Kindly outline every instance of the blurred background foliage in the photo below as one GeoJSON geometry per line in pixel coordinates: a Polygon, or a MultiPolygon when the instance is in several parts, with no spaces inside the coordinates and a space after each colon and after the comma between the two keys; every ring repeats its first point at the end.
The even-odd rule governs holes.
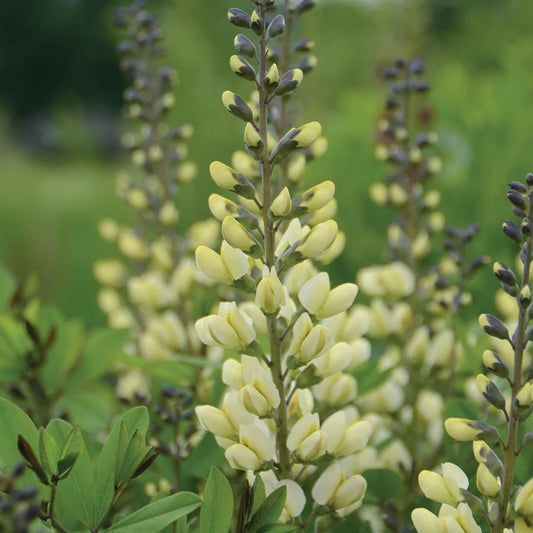
{"type": "MultiPolygon", "coordinates": [[[[337,183],[338,221],[348,238],[346,252],[329,268],[336,281],[351,281],[357,268],[384,260],[384,231],[393,213],[370,204],[368,186],[384,176],[388,168],[374,159],[375,128],[386,92],[378,78],[379,68],[400,55],[425,58],[432,87],[424,106],[440,136],[439,149],[445,168],[435,185],[442,191],[442,209],[451,225],[464,226],[477,221],[483,228],[473,249],[512,263],[512,248],[498,228],[510,214],[505,197],[507,181],[521,178],[533,168],[529,159],[533,142],[533,42],[530,29],[533,12],[532,0],[319,0],[317,9],[302,19],[301,35],[315,38],[318,68],[306,78],[297,97],[298,123],[319,119],[330,142],[327,154],[309,167],[308,183],[330,177],[337,183]]],[[[118,170],[131,167],[119,148],[122,79],[114,46],[121,35],[111,27],[115,0],[20,0],[0,3],[0,260],[20,277],[35,271],[41,280],[44,298],[91,325],[104,324],[95,302],[96,284],[92,276],[93,261],[115,253],[97,234],[97,222],[106,215],[127,222],[131,213],[114,195],[114,178],[118,170]]],[[[194,184],[184,188],[180,208],[184,225],[208,216],[207,194],[215,189],[206,170],[213,159],[229,162],[231,151],[242,147],[242,128],[222,107],[219,97],[224,89],[247,90],[247,85],[232,74],[228,66],[235,29],[225,21],[228,7],[248,7],[248,0],[150,0],[147,6],[159,15],[167,34],[168,62],[177,68],[180,78],[173,120],[195,125],[190,154],[201,170],[194,184]]],[[[473,289],[476,303],[471,312],[491,311],[495,285],[487,284],[487,276],[480,275],[473,289]]]]}

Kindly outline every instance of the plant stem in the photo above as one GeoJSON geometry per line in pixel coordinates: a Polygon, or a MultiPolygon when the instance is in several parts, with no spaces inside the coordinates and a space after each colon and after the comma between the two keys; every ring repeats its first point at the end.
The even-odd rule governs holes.
{"type": "MultiPolygon", "coordinates": [[[[264,225],[265,243],[265,264],[269,269],[274,266],[275,258],[274,252],[275,234],[273,222],[268,214],[271,203],[271,186],[272,168],[269,156],[267,142],[267,102],[268,96],[262,84],[266,76],[266,53],[267,45],[265,36],[266,27],[260,37],[260,48],[258,61],[259,73],[259,132],[264,145],[260,158],[260,166],[262,185],[262,216],[264,225]]],[[[288,477],[290,472],[290,463],[289,452],[286,445],[288,434],[287,412],[285,401],[285,389],[282,374],[280,341],[278,336],[275,317],[267,317],[268,334],[270,347],[271,367],[272,377],[281,399],[277,412],[277,422],[276,446],[278,453],[280,474],[282,478],[288,477]]],[[[261,3],[260,14],[262,20],[266,21],[266,13],[265,6],[261,3]]]]}
{"type": "MultiPolygon", "coordinates": [[[[517,302],[520,308],[519,318],[514,341],[514,367],[511,391],[511,399],[508,426],[508,437],[504,449],[504,477],[502,489],[502,496],[498,503],[498,516],[492,533],[502,533],[506,523],[514,476],[516,461],[519,454],[517,447],[517,440],[520,421],[520,415],[514,407],[516,398],[522,386],[522,370],[525,345],[527,344],[526,333],[529,321],[528,310],[520,305],[520,293],[517,297],[517,302]]],[[[521,284],[521,289],[528,284],[531,264],[531,238],[524,245],[525,256],[523,264],[524,268],[521,284]]],[[[530,198],[529,218],[532,214],[532,203],[530,198]]]]}

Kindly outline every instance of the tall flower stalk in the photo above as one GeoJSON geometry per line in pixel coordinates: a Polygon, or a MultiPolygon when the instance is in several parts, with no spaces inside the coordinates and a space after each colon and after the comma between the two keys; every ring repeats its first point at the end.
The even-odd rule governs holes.
{"type": "MultiPolygon", "coordinates": [[[[286,487],[287,495],[281,521],[306,526],[320,514],[329,513],[342,517],[360,506],[367,484],[361,474],[348,472],[338,459],[365,448],[372,427],[351,408],[330,411],[322,421],[317,408],[329,395],[341,405],[349,403],[355,395],[355,379],[342,371],[351,365],[354,354],[349,342],[336,342],[342,327],[336,323],[348,320],[346,312],[356,296],[357,286],[349,283],[331,289],[329,275],[314,268],[313,262],[329,260],[339,253],[338,226],[331,218],[334,184],[328,180],[301,192],[291,192],[283,180],[283,164],[288,167],[318,140],[322,129],[316,121],[276,133],[279,123],[279,101],[299,87],[304,72],[298,68],[283,70],[281,64],[269,62],[269,51],[274,39],[288,31],[284,14],[270,15],[274,4],[271,0],[255,0],[252,13],[235,8],[229,9],[228,18],[236,26],[249,29],[258,37],[255,45],[247,35],[239,34],[234,41],[237,54],[230,58],[230,68],[239,76],[251,82],[256,92],[250,105],[238,94],[229,91],[223,92],[222,101],[228,111],[245,122],[244,137],[247,153],[257,165],[257,178],[249,177],[217,160],[210,165],[211,176],[219,187],[236,195],[235,202],[220,195],[212,195],[208,202],[213,215],[220,220],[223,240],[219,253],[204,245],[196,249],[197,266],[206,276],[239,289],[250,296],[238,305],[233,301],[221,301],[216,313],[196,321],[196,332],[207,346],[220,346],[235,353],[223,363],[222,379],[230,389],[223,398],[221,408],[205,405],[196,408],[200,424],[214,435],[232,468],[258,474],[268,494],[278,487],[286,487]],[[300,517],[306,502],[306,480],[317,468],[317,478],[311,492],[315,505],[306,518],[300,517]],[[324,386],[339,389],[332,395],[320,389],[324,386]]],[[[294,8],[296,12],[310,2],[304,1],[294,8]]],[[[251,474],[252,487],[256,486],[255,476],[251,474]]],[[[244,527],[247,519],[242,519],[239,527],[244,527]]]]}
{"type": "Polygon", "coordinates": [[[530,356],[527,352],[530,340],[531,306],[530,276],[532,256],[533,174],[529,174],[524,183],[516,181],[509,184],[508,198],[513,205],[513,211],[520,221],[518,225],[510,219],[503,223],[503,232],[520,247],[520,261],[517,273],[500,261],[494,263],[494,273],[505,293],[514,299],[516,322],[512,332],[495,316],[486,313],[480,316],[479,323],[486,333],[500,342],[504,350],[486,350],[483,354],[484,373],[477,375],[476,383],[489,409],[483,421],[463,418],[448,418],[444,425],[449,436],[460,442],[473,441],[473,453],[478,465],[476,477],[477,495],[468,490],[468,478],[460,468],[452,463],[442,464],[442,474],[424,470],[419,477],[419,484],[426,497],[443,504],[438,516],[425,509],[416,509],[413,513],[413,521],[418,531],[427,531],[429,527],[437,527],[446,520],[469,521],[469,531],[482,531],[475,521],[485,520],[490,533],[501,533],[505,531],[533,531],[533,480],[525,478],[520,467],[528,462],[523,452],[531,445],[532,435],[527,432],[533,397],[533,388],[530,356]],[[445,495],[444,486],[451,487],[445,495]]]}
{"type": "Polygon", "coordinates": [[[417,475],[420,470],[434,465],[440,454],[442,439],[442,414],[446,397],[450,396],[463,349],[454,328],[454,320],[472,299],[466,289],[466,281],[484,261],[479,257],[470,262],[466,261],[466,248],[478,231],[475,225],[464,231],[445,226],[444,216],[438,209],[440,192],[428,186],[441,166],[440,159],[432,152],[438,135],[424,129],[428,111],[421,111],[416,96],[429,90],[429,84],[423,80],[424,66],[420,59],[410,62],[400,59],[385,71],[390,90],[378,128],[377,158],[390,164],[392,169],[383,182],[371,186],[371,197],[379,205],[386,205],[396,210],[396,218],[387,231],[389,263],[361,269],[356,279],[363,293],[370,296],[368,337],[386,340],[385,348],[379,358],[378,369],[388,376],[380,386],[359,398],[358,404],[364,410],[381,414],[380,423],[383,429],[380,433],[378,464],[392,469],[400,474],[407,490],[385,505],[384,513],[389,529],[402,532],[417,494],[417,475]],[[435,266],[429,260],[433,237],[445,229],[449,237],[445,244],[448,252],[435,266]]]}

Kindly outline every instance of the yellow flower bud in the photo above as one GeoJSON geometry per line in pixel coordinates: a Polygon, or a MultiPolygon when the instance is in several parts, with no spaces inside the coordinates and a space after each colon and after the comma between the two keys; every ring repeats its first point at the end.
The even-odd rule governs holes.
{"type": "Polygon", "coordinates": [[[494,477],[486,465],[482,463],[483,464],[479,464],[476,475],[476,485],[481,494],[491,497],[495,497],[498,493],[501,487],[501,479],[494,477]]]}
{"type": "Polygon", "coordinates": [[[378,205],[386,205],[388,198],[388,194],[387,187],[382,183],[374,183],[370,188],[370,196],[373,201],[378,205]]]}
{"type": "Polygon", "coordinates": [[[293,139],[296,143],[296,148],[304,148],[312,144],[320,135],[322,131],[322,127],[318,122],[314,121],[297,128],[297,132],[293,139]]]}
{"type": "Polygon", "coordinates": [[[114,242],[118,237],[120,232],[120,228],[118,223],[111,219],[107,218],[100,221],[98,225],[98,231],[101,237],[105,240],[109,242],[114,242]]]}
{"type": "Polygon", "coordinates": [[[319,137],[309,148],[312,157],[315,158],[320,157],[326,153],[328,146],[328,140],[324,137],[319,137]]]}
{"type": "Polygon", "coordinates": [[[143,166],[146,162],[146,154],[144,150],[140,149],[137,149],[133,151],[131,155],[133,164],[137,166],[143,166]]]}
{"type": "Polygon", "coordinates": [[[327,180],[309,189],[302,194],[300,203],[298,207],[305,208],[306,212],[319,210],[332,200],[335,192],[335,186],[333,182],[329,180],[327,180]]]}
{"type": "Polygon", "coordinates": [[[464,472],[456,465],[452,463],[442,463],[442,476],[434,472],[426,470],[420,472],[418,477],[419,485],[422,491],[427,498],[440,503],[446,503],[454,506],[463,499],[461,489],[468,489],[468,478],[464,472]]]}
{"type": "Polygon", "coordinates": [[[280,80],[279,71],[276,63],[273,63],[267,72],[264,82],[267,90],[272,90],[278,85],[280,80]]]}
{"type": "Polygon", "coordinates": [[[245,127],[244,134],[244,139],[247,146],[253,150],[261,149],[263,145],[262,139],[259,133],[251,122],[248,122],[245,127]]]}
{"type": "Polygon", "coordinates": [[[330,291],[330,285],[328,273],[321,272],[309,280],[303,285],[298,294],[298,298],[306,310],[320,318],[326,318],[344,311],[352,305],[357,293],[357,285],[348,283],[342,284],[330,291]]]}
{"type": "Polygon", "coordinates": [[[188,183],[193,180],[196,176],[198,169],[197,165],[191,161],[185,161],[179,166],[178,175],[178,181],[181,183],[188,183]]]}
{"type": "Polygon", "coordinates": [[[312,490],[312,496],[315,502],[321,505],[327,506],[339,516],[343,517],[354,511],[361,505],[367,486],[366,480],[359,474],[347,478],[338,462],[333,464],[326,469],[315,483],[312,490]]]}
{"type": "Polygon", "coordinates": [[[165,305],[168,301],[168,291],[164,279],[160,273],[152,271],[137,277],[130,278],[127,284],[129,297],[134,304],[151,309],[155,309],[165,305]]]}
{"type": "Polygon", "coordinates": [[[287,448],[295,454],[301,461],[311,461],[323,455],[326,451],[327,439],[325,435],[320,429],[319,415],[316,413],[304,415],[301,419],[296,422],[289,433],[287,440],[287,448]]]}
{"type": "Polygon", "coordinates": [[[209,278],[219,283],[230,284],[235,280],[239,279],[246,275],[249,269],[249,263],[248,258],[241,249],[234,248],[225,241],[223,241],[220,255],[209,248],[205,246],[198,247],[195,252],[197,265],[200,271],[209,278]]]}
{"type": "Polygon", "coordinates": [[[169,227],[174,225],[178,222],[179,218],[179,212],[174,203],[174,202],[169,200],[164,203],[159,212],[159,219],[163,225],[169,227]]]}
{"type": "Polygon", "coordinates": [[[120,296],[116,290],[108,288],[103,288],[98,291],[97,296],[97,301],[98,305],[103,312],[107,314],[111,313],[117,310],[121,307],[122,303],[120,296]]]}
{"type": "Polygon", "coordinates": [[[228,216],[223,219],[221,229],[224,239],[232,246],[246,252],[252,252],[259,246],[251,236],[251,235],[236,219],[231,216],[228,216]]]}
{"type": "Polygon", "coordinates": [[[271,205],[270,210],[273,216],[278,217],[282,217],[286,216],[291,212],[292,206],[292,202],[291,198],[290,193],[287,187],[284,187],[277,197],[274,200],[271,205]]]}
{"type": "Polygon", "coordinates": [[[149,253],[148,248],[145,242],[131,231],[121,231],[118,237],[118,246],[120,251],[127,257],[134,260],[143,260],[148,258],[149,253]]]}
{"type": "Polygon", "coordinates": [[[305,257],[313,258],[321,255],[335,240],[338,230],[338,224],[333,220],[328,220],[313,227],[301,240],[299,245],[297,246],[296,251],[300,253],[305,257]]]}
{"type": "Polygon", "coordinates": [[[287,175],[289,179],[292,183],[296,183],[300,182],[303,178],[305,172],[306,164],[306,157],[302,154],[295,154],[290,160],[287,166],[287,175]]]}
{"type": "Polygon", "coordinates": [[[257,286],[256,292],[255,303],[263,310],[265,314],[276,314],[285,300],[285,291],[277,275],[275,267],[272,267],[271,271],[261,279],[257,286]]]}
{"type": "Polygon", "coordinates": [[[215,161],[210,164],[209,170],[212,178],[215,183],[220,187],[227,190],[234,190],[234,187],[241,182],[238,180],[236,172],[230,167],[218,161],[215,161]]]}
{"type": "Polygon", "coordinates": [[[145,192],[140,189],[136,188],[132,188],[127,195],[127,200],[130,205],[135,209],[140,210],[145,210],[148,206],[148,200],[145,192]]]}
{"type": "Polygon", "coordinates": [[[258,162],[249,154],[241,150],[238,150],[232,153],[231,163],[234,169],[239,173],[251,180],[260,178],[260,174],[258,162]]]}
{"type": "Polygon", "coordinates": [[[517,512],[523,515],[529,516],[533,514],[533,478],[520,488],[517,494],[515,501],[514,507],[517,512]]]}
{"type": "Polygon", "coordinates": [[[209,208],[214,217],[220,221],[221,221],[227,216],[236,216],[238,207],[235,203],[227,199],[220,195],[216,194],[211,194],[208,199],[209,208]]]}
{"type": "Polygon", "coordinates": [[[286,355],[293,355],[302,363],[307,363],[333,346],[334,340],[329,329],[319,324],[314,327],[307,313],[303,313],[296,321],[293,328],[293,336],[286,355]]]}
{"type": "Polygon", "coordinates": [[[234,428],[226,416],[221,410],[210,405],[202,405],[196,407],[195,410],[197,416],[201,427],[205,430],[218,436],[229,439],[236,439],[237,434],[234,428]]]}
{"type": "Polygon", "coordinates": [[[319,375],[324,377],[330,375],[341,372],[350,365],[352,358],[352,351],[351,346],[344,342],[341,342],[336,344],[327,352],[314,360],[313,363],[316,368],[319,375]]]}
{"type": "Polygon", "coordinates": [[[424,197],[424,204],[427,208],[432,209],[436,208],[439,204],[441,200],[441,195],[439,191],[437,190],[429,190],[424,197]]]}
{"type": "Polygon", "coordinates": [[[354,400],[357,394],[357,383],[354,377],[345,373],[337,373],[324,379],[321,383],[313,387],[313,392],[317,400],[329,406],[336,407],[342,406],[354,400]]]}
{"type": "Polygon", "coordinates": [[[412,511],[411,516],[412,521],[415,528],[418,533],[442,533],[443,529],[441,522],[437,516],[427,509],[423,508],[417,508],[412,511]]]}
{"type": "Polygon", "coordinates": [[[475,422],[467,419],[459,418],[448,418],[445,422],[445,429],[450,437],[458,441],[470,441],[476,439],[482,432],[482,431],[475,422]]]}
{"type": "Polygon", "coordinates": [[[102,284],[117,287],[122,285],[126,272],[123,264],[117,260],[100,260],[95,262],[93,269],[94,275],[98,282],[102,284]]]}
{"type": "Polygon", "coordinates": [[[345,411],[337,411],[326,419],[322,425],[322,430],[327,436],[327,452],[336,457],[345,457],[361,450],[366,447],[372,433],[372,427],[368,421],[358,421],[348,425],[345,411]]]}

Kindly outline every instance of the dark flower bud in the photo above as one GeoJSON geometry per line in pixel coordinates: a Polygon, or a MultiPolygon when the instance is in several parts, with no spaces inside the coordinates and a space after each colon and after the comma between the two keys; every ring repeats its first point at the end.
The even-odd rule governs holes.
{"type": "Polygon", "coordinates": [[[403,58],[399,57],[401,58],[396,59],[394,63],[394,65],[397,69],[404,70],[407,66],[407,61],[403,58]]]}
{"type": "Polygon", "coordinates": [[[423,61],[420,59],[416,59],[411,62],[410,67],[411,72],[416,73],[414,74],[419,74],[424,72],[425,68],[423,61]]]}
{"type": "Polygon", "coordinates": [[[523,211],[525,211],[526,207],[526,203],[523,196],[517,191],[513,189],[510,189],[507,194],[507,197],[512,204],[523,211]]]}
{"type": "Polygon", "coordinates": [[[252,13],[250,20],[250,28],[258,35],[263,35],[265,21],[261,18],[260,13],[256,10],[255,9],[252,13]]]}
{"type": "Polygon", "coordinates": [[[291,92],[298,87],[301,82],[303,78],[303,72],[299,69],[292,69],[283,74],[280,79],[276,91],[276,95],[283,95],[291,92]]]}
{"type": "Polygon", "coordinates": [[[490,314],[482,314],[479,318],[479,323],[486,333],[491,336],[502,339],[509,339],[509,334],[507,329],[502,322],[492,315],[490,314]]]}
{"type": "Polygon", "coordinates": [[[230,8],[227,14],[229,22],[233,24],[238,27],[250,28],[250,24],[251,20],[250,16],[246,12],[241,9],[237,8],[230,8]]]}
{"type": "Polygon", "coordinates": [[[280,14],[275,17],[269,25],[267,29],[267,37],[275,37],[282,34],[285,30],[285,18],[280,14]]]}
{"type": "Polygon", "coordinates": [[[304,0],[298,4],[295,8],[294,10],[297,15],[299,15],[313,8],[316,4],[316,0],[304,0]]]}
{"type": "Polygon", "coordinates": [[[498,280],[508,285],[512,286],[516,285],[516,278],[514,274],[510,268],[502,262],[498,261],[493,264],[493,270],[494,274],[498,280]]]}
{"type": "Polygon", "coordinates": [[[229,112],[247,122],[251,122],[253,119],[253,114],[250,108],[243,99],[239,95],[234,93],[230,91],[225,91],[222,96],[222,100],[224,105],[229,112]]]}
{"type": "Polygon", "coordinates": [[[502,225],[502,229],[506,236],[507,236],[514,241],[519,244],[521,243],[522,239],[521,231],[518,227],[514,222],[510,220],[506,220],[502,225]]]}
{"type": "Polygon", "coordinates": [[[309,72],[315,68],[317,64],[317,58],[313,55],[309,55],[304,58],[298,63],[297,68],[304,72],[304,73],[309,72]]]}
{"type": "Polygon", "coordinates": [[[508,185],[510,189],[516,190],[520,193],[527,193],[527,187],[522,183],[518,181],[511,181],[508,185]]]}
{"type": "Polygon", "coordinates": [[[313,49],[315,45],[315,41],[310,38],[303,38],[296,42],[293,48],[294,52],[309,52],[313,49]]]}
{"type": "Polygon", "coordinates": [[[526,177],[526,182],[528,186],[533,186],[533,173],[528,173],[528,175],[526,177]]]}
{"type": "Polygon", "coordinates": [[[393,67],[388,67],[383,70],[383,77],[388,80],[395,79],[398,77],[399,73],[397,69],[393,67]]]}
{"type": "Polygon", "coordinates": [[[240,54],[250,57],[255,57],[257,53],[256,47],[249,38],[242,34],[238,34],[234,40],[234,46],[236,51],[240,54]]]}

